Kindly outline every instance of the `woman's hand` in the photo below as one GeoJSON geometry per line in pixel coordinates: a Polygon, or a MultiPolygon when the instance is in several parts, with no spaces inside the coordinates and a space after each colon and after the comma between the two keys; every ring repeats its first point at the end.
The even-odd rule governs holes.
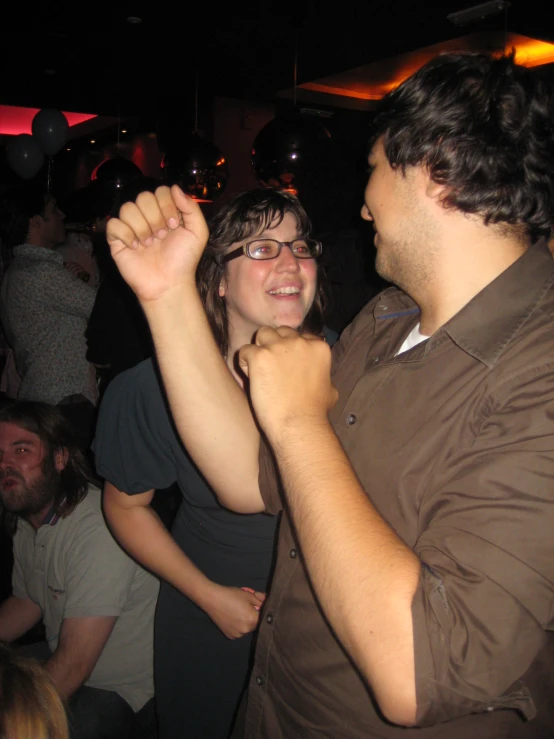
{"type": "Polygon", "coordinates": [[[267,595],[247,588],[242,588],[223,586],[213,583],[207,602],[201,606],[211,619],[227,638],[232,639],[239,638],[252,631],[257,627],[259,619],[259,611],[267,595]]]}
{"type": "Polygon", "coordinates": [[[88,282],[90,279],[90,275],[79,263],[70,261],[64,261],[63,265],[66,270],[75,277],[82,280],[84,282],[88,282]]]}
{"type": "Polygon", "coordinates": [[[176,287],[184,283],[194,284],[196,268],[208,239],[208,227],[198,204],[184,194],[176,184],[171,189],[165,186],[158,187],[154,193],[141,192],[135,202],[127,202],[121,207],[118,218],[108,220],[106,235],[113,258],[121,274],[142,302],[157,300],[176,287]]]}

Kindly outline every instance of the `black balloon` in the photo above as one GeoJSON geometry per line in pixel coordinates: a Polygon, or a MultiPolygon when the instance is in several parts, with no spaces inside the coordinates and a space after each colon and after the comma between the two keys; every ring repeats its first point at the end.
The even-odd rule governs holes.
{"type": "Polygon", "coordinates": [[[327,146],[330,140],[330,133],[318,120],[301,114],[295,110],[286,114],[278,115],[259,132],[254,141],[252,148],[252,165],[256,176],[260,183],[266,186],[297,189],[302,178],[309,173],[310,168],[320,157],[325,156],[327,146]]]}
{"type": "Polygon", "coordinates": [[[91,180],[96,182],[107,190],[116,192],[125,187],[134,180],[143,176],[141,169],[133,162],[122,157],[118,156],[114,158],[106,160],[99,164],[92,173],[91,180]]]}
{"type": "Polygon", "coordinates": [[[37,142],[30,134],[19,134],[12,139],[8,144],[7,149],[7,159],[10,166],[19,176],[25,179],[31,179],[38,173],[44,162],[44,154],[37,142]]]}
{"type": "Polygon", "coordinates": [[[52,109],[42,109],[34,117],[32,123],[32,131],[33,135],[43,152],[48,156],[52,156],[58,153],[65,144],[68,136],[69,125],[67,120],[63,113],[58,110],[52,109]]]}
{"type": "Polygon", "coordinates": [[[227,184],[229,176],[228,164],[221,152],[215,145],[197,134],[193,133],[174,144],[165,154],[161,164],[165,183],[169,185],[178,184],[185,193],[199,201],[211,202],[221,195],[227,184]]]}

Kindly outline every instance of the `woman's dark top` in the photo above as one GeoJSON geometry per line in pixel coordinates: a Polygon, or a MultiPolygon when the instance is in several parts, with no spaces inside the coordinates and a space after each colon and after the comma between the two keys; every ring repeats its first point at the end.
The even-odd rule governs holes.
{"type": "MultiPolygon", "coordinates": [[[[183,497],[172,530],[172,536],[180,547],[209,579],[223,585],[252,588],[266,593],[272,564],[277,519],[265,514],[240,515],[222,507],[186,452],[173,425],[153,360],[149,359],[120,374],[108,385],[100,407],[94,449],[97,473],[122,491],[131,495],[168,487],[177,482],[183,497]]],[[[229,731],[235,710],[246,683],[249,669],[252,633],[234,641],[226,638],[205,613],[185,596],[166,583],[162,582],[155,624],[155,680],[160,739],[177,739],[186,736],[225,739],[229,731]]]]}

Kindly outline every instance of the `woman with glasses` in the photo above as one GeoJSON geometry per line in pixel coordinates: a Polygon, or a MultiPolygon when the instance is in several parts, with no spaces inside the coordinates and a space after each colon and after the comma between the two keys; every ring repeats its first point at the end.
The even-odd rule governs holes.
{"type": "MultiPolygon", "coordinates": [[[[155,684],[160,739],[182,738],[225,739],[230,731],[236,709],[247,682],[252,639],[266,591],[272,563],[276,520],[267,514],[239,515],[223,508],[185,450],[175,430],[154,361],[149,360],[117,377],[108,387],[100,409],[94,449],[98,474],[106,479],[104,503],[107,520],[116,538],[127,551],[162,580],[155,625],[155,684]],[[149,506],[154,490],[168,487],[177,480],[183,499],[170,535],[149,506]]],[[[321,253],[321,244],[310,237],[310,221],[296,197],[278,189],[258,189],[239,194],[218,212],[211,222],[209,240],[196,269],[196,286],[216,344],[239,388],[245,380],[236,363],[239,347],[252,342],[261,325],[294,327],[315,334],[322,334],[322,296],[316,259],[321,253]]],[[[127,251],[119,253],[112,243],[112,253],[126,280],[137,292],[156,338],[154,312],[158,293],[172,291],[164,281],[170,278],[156,260],[156,249],[163,247],[165,264],[183,259],[187,234],[182,226],[152,234],[148,224],[163,205],[163,197],[143,192],[135,204],[127,203],[110,227],[112,235],[118,231],[127,251]],[[149,251],[151,275],[139,288],[133,251],[149,251]]],[[[221,474],[235,477],[240,486],[240,458],[233,469],[221,470],[221,474]]],[[[200,435],[208,428],[205,417],[190,419],[200,435]]],[[[195,330],[185,316],[179,331],[195,330]]],[[[182,373],[195,372],[193,365],[182,367],[182,373]]],[[[174,320],[180,320],[177,296],[174,320]]],[[[198,345],[198,352],[210,351],[210,346],[198,345]]]]}

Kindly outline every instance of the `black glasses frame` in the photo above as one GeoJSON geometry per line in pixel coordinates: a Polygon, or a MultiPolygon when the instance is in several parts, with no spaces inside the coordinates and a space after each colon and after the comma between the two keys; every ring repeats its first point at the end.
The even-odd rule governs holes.
{"type": "Polygon", "coordinates": [[[292,241],[282,242],[275,239],[256,239],[247,243],[228,253],[220,259],[220,264],[224,264],[231,260],[243,255],[256,261],[267,261],[278,258],[284,245],[289,247],[294,255],[298,259],[313,259],[319,257],[322,252],[322,243],[314,239],[307,239],[299,238],[292,241]],[[266,242],[268,241],[278,244],[278,251],[274,256],[261,258],[252,256],[250,252],[251,245],[260,242],[266,242]],[[295,253],[292,245],[297,242],[301,242],[313,244],[316,253],[310,253],[305,256],[301,256],[295,253]]]}

